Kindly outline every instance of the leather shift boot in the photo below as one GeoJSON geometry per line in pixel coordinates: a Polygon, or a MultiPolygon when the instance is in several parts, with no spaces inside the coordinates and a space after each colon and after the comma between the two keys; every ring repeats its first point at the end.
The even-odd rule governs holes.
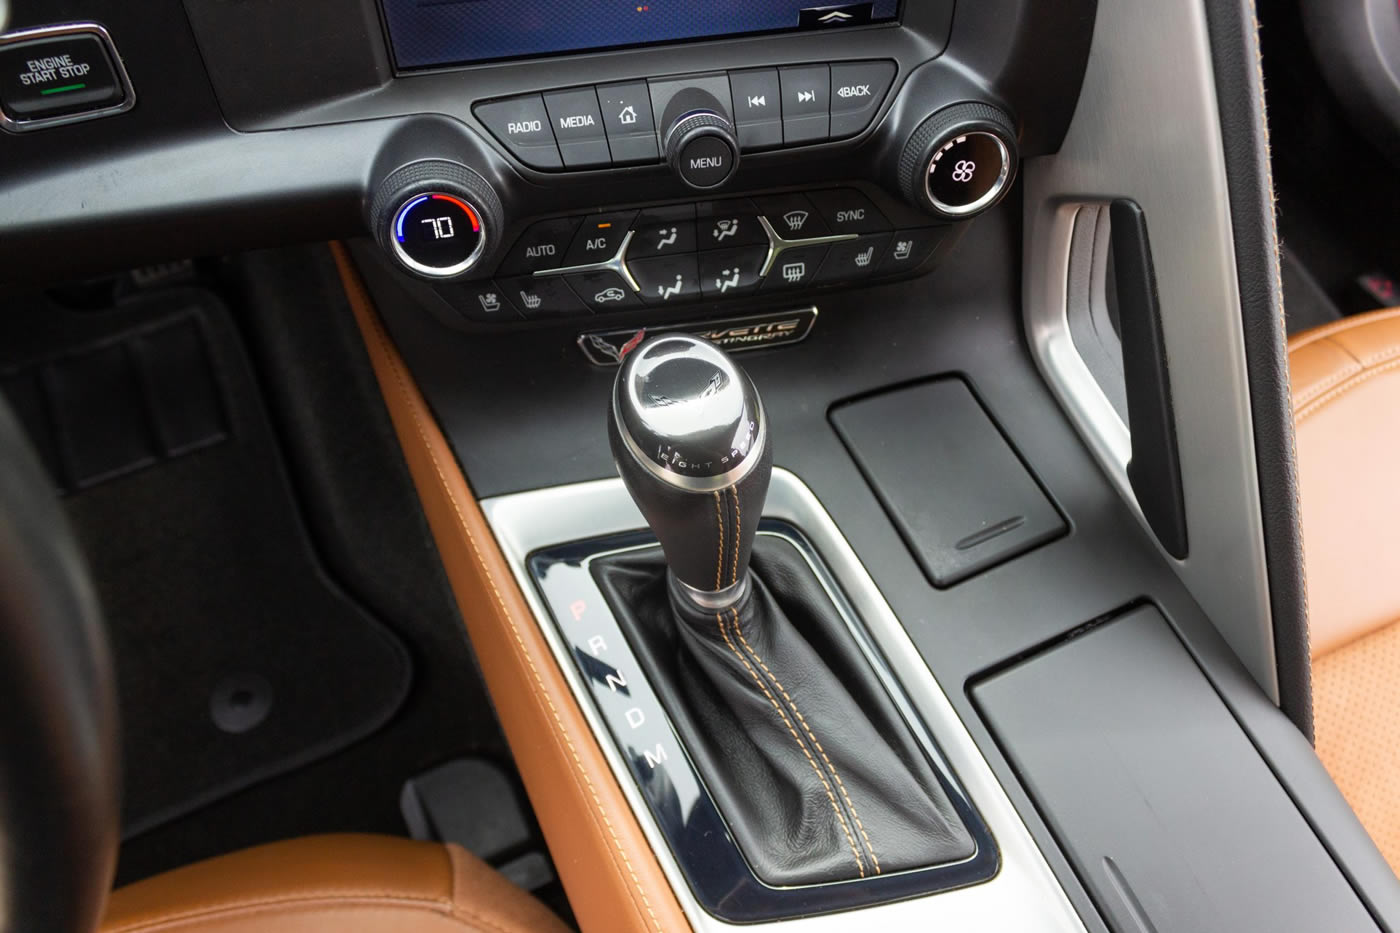
{"type": "Polygon", "coordinates": [[[754,547],[752,586],[738,608],[721,613],[705,612],[671,595],[660,549],[602,558],[592,566],[600,585],[751,867],[761,880],[775,887],[845,881],[963,860],[974,853],[974,843],[927,762],[817,580],[797,550],[782,540],[760,535],[754,547]]]}

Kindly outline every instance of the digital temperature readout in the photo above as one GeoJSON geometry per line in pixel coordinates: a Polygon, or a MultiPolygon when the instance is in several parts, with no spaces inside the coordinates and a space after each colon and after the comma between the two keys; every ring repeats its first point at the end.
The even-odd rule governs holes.
{"type": "Polygon", "coordinates": [[[397,212],[393,223],[394,245],[401,258],[413,268],[430,275],[451,276],[468,268],[480,253],[484,240],[480,213],[464,200],[448,194],[429,193],[419,195],[405,202],[397,212]]]}

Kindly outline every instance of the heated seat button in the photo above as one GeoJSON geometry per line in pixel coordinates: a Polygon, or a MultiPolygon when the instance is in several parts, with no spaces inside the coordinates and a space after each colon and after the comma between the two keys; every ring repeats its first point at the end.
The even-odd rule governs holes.
{"type": "Polygon", "coordinates": [[[768,244],[768,237],[759,222],[757,209],[754,204],[746,199],[731,199],[722,201],[707,202],[697,205],[697,245],[700,250],[719,249],[741,246],[764,245],[768,244]]]}
{"type": "Polygon", "coordinates": [[[566,276],[568,283],[583,302],[596,312],[602,313],[636,307],[641,304],[636,295],[619,274],[610,270],[597,271],[571,274],[566,276]]]}
{"type": "Polygon", "coordinates": [[[785,240],[800,240],[828,235],[830,232],[813,205],[800,193],[759,198],[757,202],[760,210],[778,235],[785,240]]]}
{"type": "Polygon", "coordinates": [[[738,297],[756,291],[760,282],[760,272],[768,254],[767,247],[748,247],[739,249],[712,251],[700,254],[699,263],[700,285],[705,298],[738,297]]]}
{"type": "Polygon", "coordinates": [[[830,68],[826,65],[785,67],[780,70],[784,135],[784,142],[789,145],[827,140],[830,134],[830,68]]]}
{"type": "Polygon", "coordinates": [[[696,249],[696,212],[693,203],[642,210],[632,226],[634,233],[628,248],[628,260],[681,253],[692,252],[696,249]]]}
{"type": "Polygon", "coordinates": [[[888,231],[892,226],[867,197],[855,189],[837,189],[815,192],[809,196],[833,234],[862,234],[888,231]]]}
{"type": "Polygon", "coordinates": [[[0,46],[0,103],[7,117],[17,122],[37,120],[104,109],[118,105],[125,99],[125,93],[103,39],[95,34],[85,33],[44,38],[0,46]]]}
{"type": "Polygon", "coordinates": [[[610,261],[619,251],[637,211],[611,213],[590,215],[583,220],[566,257],[564,265],[569,266],[588,265],[610,261]]]}
{"type": "Polygon", "coordinates": [[[505,145],[511,153],[527,166],[543,169],[558,169],[563,165],[551,126],[550,116],[540,95],[532,94],[477,105],[474,112],[495,138],[505,145]]]}
{"type": "Polygon", "coordinates": [[[502,261],[497,273],[505,275],[513,275],[561,266],[570,245],[582,220],[576,217],[542,221],[532,225],[516,241],[502,261]]]}
{"type": "Polygon", "coordinates": [[[697,299],[700,295],[696,256],[692,253],[637,261],[628,263],[628,268],[640,287],[642,299],[649,305],[661,305],[676,304],[697,299]]]}
{"type": "Polygon", "coordinates": [[[873,272],[891,237],[888,233],[861,236],[855,239],[834,244],[830,249],[817,275],[816,284],[842,283],[863,279],[873,272]]]}
{"type": "Polygon", "coordinates": [[[564,165],[569,168],[585,168],[607,166],[612,162],[597,96],[592,87],[546,93],[544,99],[564,165]]]}
{"type": "Polygon", "coordinates": [[[729,72],[732,100],[738,139],[744,152],[781,146],[783,142],[781,92],[777,69],[768,68],[729,72]]]}
{"type": "Polygon", "coordinates": [[[923,263],[947,234],[947,228],[923,228],[919,229],[897,231],[893,236],[877,270],[880,275],[891,275],[913,270],[923,263]]]}
{"type": "Polygon", "coordinates": [[[523,276],[501,280],[497,283],[508,300],[515,304],[526,318],[536,319],[587,314],[588,310],[560,276],[523,276]]]}
{"type": "Polygon", "coordinates": [[[830,134],[833,139],[859,134],[869,125],[885,96],[897,72],[894,63],[886,61],[835,64],[831,66],[830,134]]]}

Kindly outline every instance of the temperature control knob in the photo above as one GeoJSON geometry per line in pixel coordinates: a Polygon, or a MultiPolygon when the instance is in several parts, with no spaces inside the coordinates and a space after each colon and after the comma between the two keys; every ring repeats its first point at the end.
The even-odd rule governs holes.
{"type": "Polygon", "coordinates": [[[497,245],[502,225],[502,211],[499,199],[486,181],[461,164],[440,160],[429,160],[406,165],[391,173],[379,187],[371,206],[370,223],[382,247],[402,268],[420,277],[439,280],[466,277],[497,245]]]}
{"type": "Polygon", "coordinates": [[[922,209],[948,220],[965,219],[990,208],[1005,194],[1014,179],[1018,160],[1015,131],[1011,119],[1000,110],[982,103],[962,103],[945,108],[925,120],[910,138],[902,153],[898,170],[901,189],[911,202],[922,209]]]}

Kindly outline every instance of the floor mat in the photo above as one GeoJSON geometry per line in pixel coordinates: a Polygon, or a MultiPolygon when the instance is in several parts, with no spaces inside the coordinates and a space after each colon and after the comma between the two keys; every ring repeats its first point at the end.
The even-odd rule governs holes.
{"type": "Polygon", "coordinates": [[[242,345],[226,309],[207,291],[188,289],[137,298],[109,310],[77,313],[39,298],[6,306],[6,340],[0,354],[0,384],[26,423],[62,492],[93,572],[110,629],[117,666],[125,750],[124,836],[130,838],[222,797],[340,750],[385,724],[405,700],[411,680],[410,657],[398,638],[332,583],[314,552],[242,345]]]}

